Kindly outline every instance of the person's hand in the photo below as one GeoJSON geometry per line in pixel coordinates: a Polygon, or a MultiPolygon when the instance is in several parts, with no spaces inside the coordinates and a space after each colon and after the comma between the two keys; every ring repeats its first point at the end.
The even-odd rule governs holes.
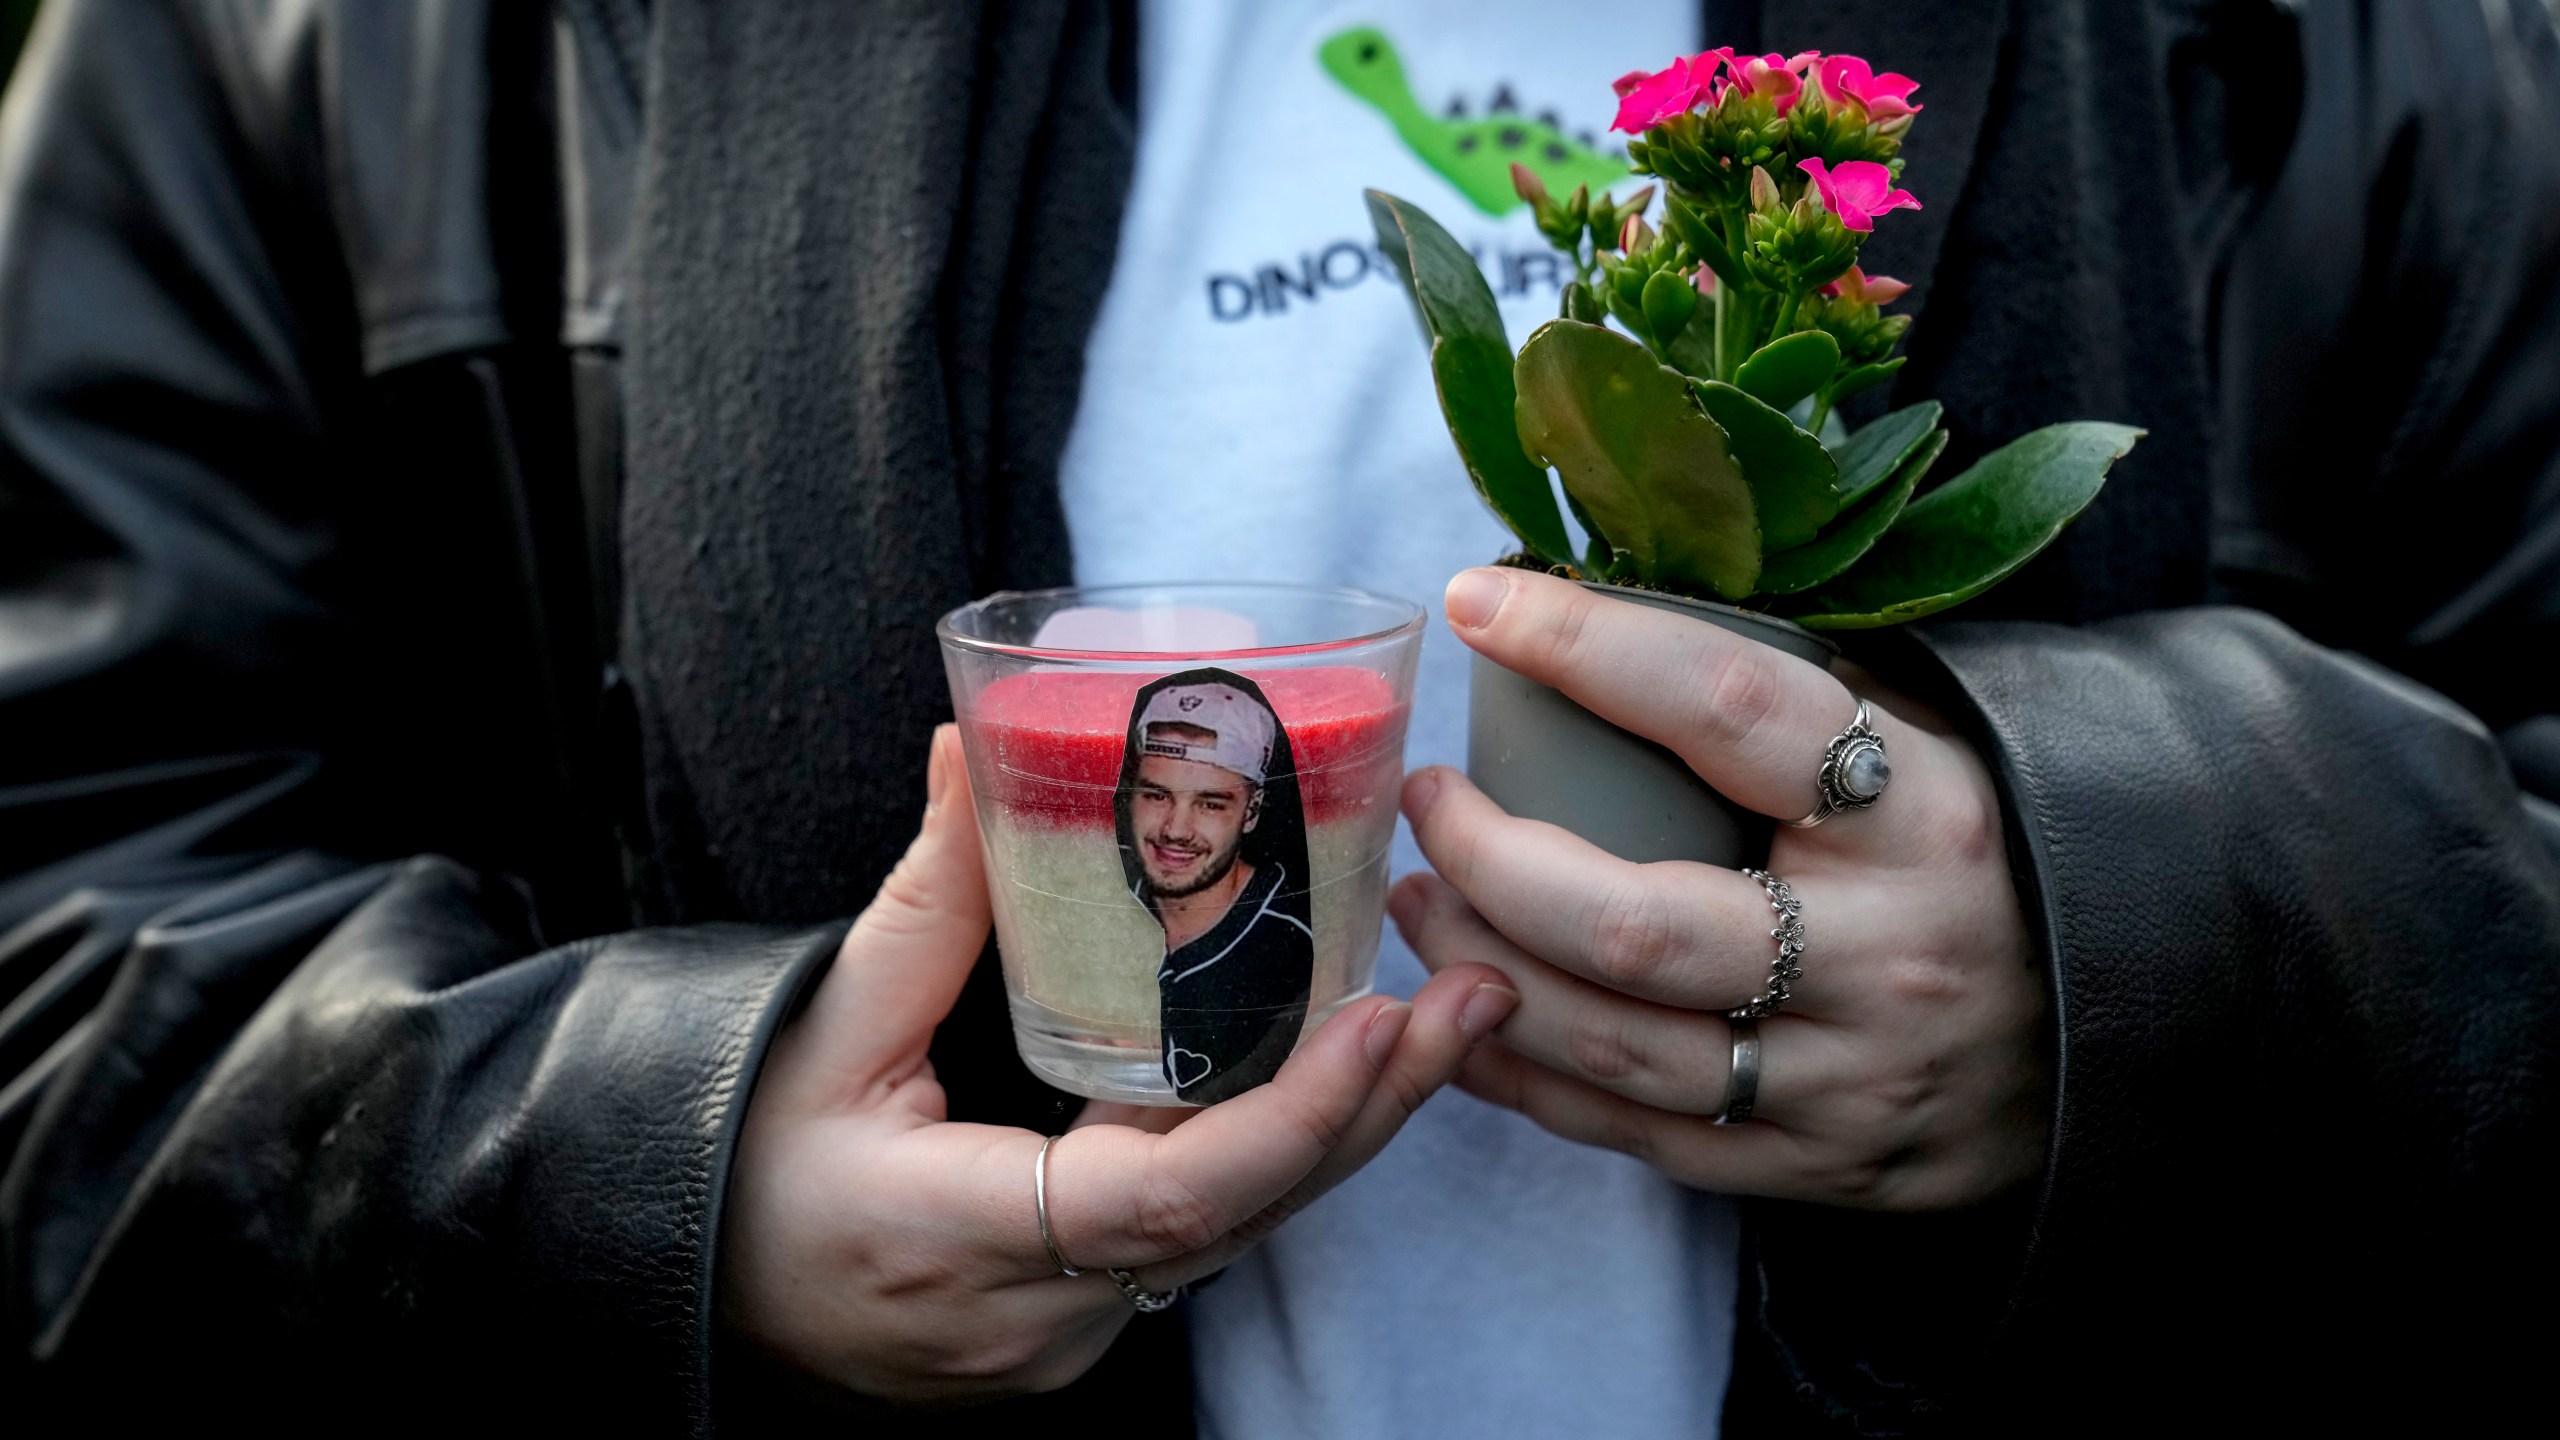
{"type": "MultiPolygon", "coordinates": [[[[1408,776],[1403,806],[1439,877],[1409,876],[1389,902],[1405,938],[1436,973],[1488,964],[1509,976],[1524,998],[1506,1025],[1468,1061],[1459,1084],[1568,1138],[1625,1151],[1694,1187],[1885,1209],[1942,1208],[1978,1201],[2039,1171],[2049,1124],[2039,1030],[2046,1003],[2008,868],[1999,807],[1984,765],[1940,720],[1843,666],[1869,703],[1893,770],[1881,801],[1807,829],[1779,828],[1767,868],[1793,886],[1807,942],[1793,1003],[1761,1023],[1762,1074],[1751,1121],[1718,1126],[1732,1057],[1728,1012],[1764,990],[1775,954],[1773,909],[1761,885],[1737,872],[1690,862],[1628,864],[1553,825],[1509,816],[1453,769],[1429,768],[1408,776]]],[[[1557,689],[1614,724],[1668,746],[1725,797],[1770,817],[1798,819],[1815,809],[1822,756],[1857,709],[1850,687],[1819,668],[1721,630],[1528,571],[1478,569],[1457,576],[1444,602],[1453,630],[1487,658],[1557,689]]]]}
{"type": "Polygon", "coordinates": [[[1069,1279],[1048,1261],[1034,1206],[1033,1171],[1043,1138],[1027,1130],[950,1122],[926,1050],[980,952],[991,918],[979,842],[956,730],[946,725],[935,738],[923,832],[852,930],[805,1012],[778,1037],[746,1116],[722,1238],[717,1302],[724,1325],[803,1371],[869,1395],[895,1400],[955,1400],[1050,1389],[1071,1381],[1099,1358],[1134,1310],[1103,1270],[1120,1266],[1159,1292],[1213,1273],[1374,1155],[1518,1000],[1499,972],[1465,965],[1433,978],[1410,1004],[1374,997],[1344,1008],[1308,1037],[1269,1084],[1200,1112],[1093,1104],[1048,1156],[1049,1211],[1060,1253],[1086,1273],[1069,1279]]]}

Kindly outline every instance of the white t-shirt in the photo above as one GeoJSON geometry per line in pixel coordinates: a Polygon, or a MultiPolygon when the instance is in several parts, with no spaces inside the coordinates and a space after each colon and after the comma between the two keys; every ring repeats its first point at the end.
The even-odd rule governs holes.
{"type": "MultiPolygon", "coordinates": [[[[1484,258],[1514,344],[1556,311],[1555,268],[1524,207],[1492,216],[1438,169],[1485,145],[1531,144],[1559,165],[1613,152],[1611,78],[1699,48],[1697,0],[1623,0],[1602,12],[1519,0],[1149,0],[1142,6],[1140,134],[1134,190],[1060,481],[1082,583],[1258,578],[1347,584],[1413,598],[1432,608],[1407,761],[1464,764],[1466,654],[1436,613],[1447,577],[1516,547],[1473,494],[1444,429],[1409,304],[1376,255],[1360,191],[1373,185],[1418,203],[1484,258]],[[1370,53],[1349,82],[1318,58],[1323,42],[1357,26],[1376,27],[1403,85],[1370,53]],[[1471,118],[1548,119],[1562,137],[1550,149],[1543,129],[1449,131],[1453,104],[1471,118]]],[[[1208,1437],[1715,1436],[1730,1361],[1736,1232],[1731,1202],[1684,1189],[1631,1158],[1558,1140],[1522,1118],[1451,1090],[1432,1100],[1380,1158],[1230,1270],[1191,1306],[1200,1422],[1208,1437]]],[[[1409,995],[1425,975],[1389,926],[1380,956],[1380,988],[1409,995]]],[[[1424,864],[1400,830],[1396,870],[1424,864]]]]}

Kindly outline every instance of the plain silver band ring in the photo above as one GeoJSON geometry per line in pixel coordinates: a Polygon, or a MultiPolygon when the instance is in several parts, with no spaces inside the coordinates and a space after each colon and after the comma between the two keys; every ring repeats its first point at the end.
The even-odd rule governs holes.
{"type": "Polygon", "coordinates": [[[1740,1125],[1749,1119],[1755,1106],[1761,1071],[1761,1044],[1757,1019],[1735,1018],[1730,1021],[1732,1036],[1732,1058],[1724,1104],[1714,1123],[1720,1125],[1740,1125]]]}
{"type": "MultiPolygon", "coordinates": [[[[1035,1204],[1041,1236],[1049,1259],[1065,1277],[1079,1277],[1086,1272],[1067,1263],[1057,1245],[1046,1199],[1046,1179],[1049,1151],[1060,1136],[1045,1137],[1035,1162],[1035,1204]]],[[[1150,1292],[1126,1269],[1110,1268],[1106,1272],[1120,1292],[1140,1313],[1152,1314],[1171,1308],[1183,1294],[1181,1286],[1166,1292],[1150,1292]]]]}
{"type": "Polygon", "coordinates": [[[1850,725],[1830,741],[1817,778],[1820,801],[1814,810],[1802,818],[1781,822],[1792,828],[1812,828],[1844,810],[1865,808],[1877,803],[1890,779],[1890,767],[1885,765],[1875,791],[1865,795],[1848,787],[1852,763],[1870,750],[1878,761],[1886,759],[1883,742],[1872,726],[1870,708],[1862,698],[1850,725]]]}
{"type": "Polygon", "coordinates": [[[1059,1136],[1048,1136],[1044,1140],[1035,1163],[1035,1202],[1040,1232],[1049,1259],[1065,1277],[1078,1277],[1083,1271],[1069,1264],[1064,1258],[1055,1239],[1046,1197],[1046,1175],[1050,1150],[1059,1136]]]}

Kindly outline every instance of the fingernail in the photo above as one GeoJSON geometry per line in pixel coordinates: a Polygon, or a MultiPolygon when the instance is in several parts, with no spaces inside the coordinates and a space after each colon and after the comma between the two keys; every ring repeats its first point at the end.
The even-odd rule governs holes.
{"type": "Polygon", "coordinates": [[[1470,1042],[1480,1040],[1502,1024],[1516,1008],[1520,999],[1519,994],[1507,986],[1493,983],[1485,983],[1476,987],[1463,1007],[1459,1019],[1461,1032],[1470,1042]]]}
{"type": "Polygon", "coordinates": [[[1381,1008],[1369,1023],[1364,1039],[1364,1052],[1373,1070],[1383,1070],[1394,1052],[1410,1017],[1410,1006],[1399,1000],[1381,1008]]]}
{"type": "Polygon", "coordinates": [[[1479,567],[1460,572],[1449,584],[1444,595],[1444,612],[1452,624],[1469,629],[1480,629],[1491,621],[1508,593],[1508,580],[1497,571],[1479,567]]]}
{"type": "Polygon", "coordinates": [[[1406,779],[1402,797],[1402,807],[1409,818],[1416,816],[1430,807],[1443,787],[1447,773],[1444,766],[1430,766],[1416,771],[1406,779]]]}
{"type": "Polygon", "coordinates": [[[938,809],[946,797],[950,781],[949,747],[945,739],[946,732],[956,733],[956,725],[945,724],[937,727],[930,742],[928,768],[928,810],[938,809]]]}
{"type": "Polygon", "coordinates": [[[1389,914],[1400,931],[1409,938],[1419,918],[1423,905],[1422,897],[1412,885],[1400,884],[1391,891],[1386,903],[1389,914]]]}

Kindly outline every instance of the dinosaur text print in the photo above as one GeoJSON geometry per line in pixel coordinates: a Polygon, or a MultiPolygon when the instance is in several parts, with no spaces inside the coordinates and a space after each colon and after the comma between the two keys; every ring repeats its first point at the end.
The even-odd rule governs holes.
{"type": "MultiPolygon", "coordinates": [[[[1371,240],[1345,238],[1243,271],[1210,274],[1206,281],[1206,300],[1211,317],[1224,323],[1289,313],[1293,305],[1311,304],[1328,292],[1348,290],[1368,282],[1398,285],[1393,269],[1371,240]]],[[[1488,248],[1480,244],[1468,246],[1496,294],[1505,298],[1531,293],[1558,295],[1573,273],[1551,248],[1488,248]]]]}

